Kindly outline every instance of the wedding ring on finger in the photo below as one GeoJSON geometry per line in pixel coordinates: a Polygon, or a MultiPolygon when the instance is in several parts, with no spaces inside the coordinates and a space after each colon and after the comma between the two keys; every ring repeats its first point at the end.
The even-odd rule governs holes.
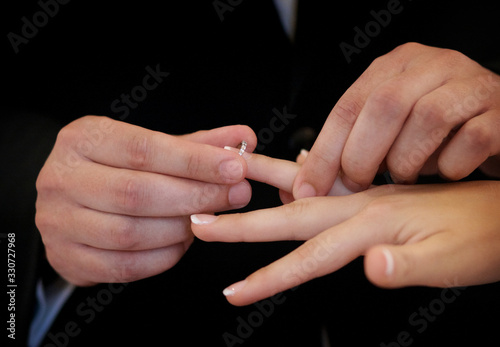
{"type": "Polygon", "coordinates": [[[241,157],[244,154],[247,147],[247,143],[246,141],[242,141],[240,146],[239,147],[239,151],[238,153],[241,157]]]}

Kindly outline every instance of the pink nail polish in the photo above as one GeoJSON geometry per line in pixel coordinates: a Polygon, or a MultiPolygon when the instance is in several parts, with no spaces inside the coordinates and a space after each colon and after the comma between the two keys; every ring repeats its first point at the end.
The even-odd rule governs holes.
{"type": "Polygon", "coordinates": [[[243,280],[232,285],[223,290],[223,294],[226,296],[232,296],[236,294],[239,291],[247,284],[247,280],[243,280]]]}

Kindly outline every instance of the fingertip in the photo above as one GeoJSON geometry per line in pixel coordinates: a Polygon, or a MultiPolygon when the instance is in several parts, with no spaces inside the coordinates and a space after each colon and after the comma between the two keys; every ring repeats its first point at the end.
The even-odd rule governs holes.
{"type": "Polygon", "coordinates": [[[347,176],[343,175],[341,179],[344,186],[348,191],[353,192],[360,192],[365,190],[369,188],[370,184],[371,183],[359,183],[355,182],[347,176]]]}
{"type": "Polygon", "coordinates": [[[191,222],[196,225],[204,225],[213,223],[218,217],[218,216],[207,214],[194,214],[190,216],[191,222]]]}
{"type": "Polygon", "coordinates": [[[393,287],[393,282],[395,270],[395,262],[393,253],[389,246],[378,246],[370,249],[366,254],[364,260],[365,273],[370,282],[377,286],[382,287],[389,288],[393,287]]]}
{"type": "Polygon", "coordinates": [[[237,282],[225,288],[222,293],[231,304],[237,306],[243,306],[247,304],[243,302],[240,299],[240,295],[239,295],[244,288],[247,284],[247,280],[244,280],[237,282]]]}
{"type": "Polygon", "coordinates": [[[296,200],[304,198],[313,197],[317,196],[317,193],[315,187],[311,184],[307,182],[303,182],[296,187],[294,187],[293,196],[296,200]]]}
{"type": "Polygon", "coordinates": [[[252,189],[250,184],[247,180],[243,180],[243,181],[237,184],[230,187],[228,194],[228,201],[232,208],[236,209],[244,207],[250,202],[252,194],[252,189]]]}
{"type": "Polygon", "coordinates": [[[280,200],[281,200],[283,204],[288,204],[294,201],[294,199],[293,194],[290,193],[280,189],[279,192],[280,200]]]}
{"type": "Polygon", "coordinates": [[[309,153],[309,151],[305,149],[302,149],[296,158],[296,162],[300,165],[304,164],[305,161],[309,153]]]}

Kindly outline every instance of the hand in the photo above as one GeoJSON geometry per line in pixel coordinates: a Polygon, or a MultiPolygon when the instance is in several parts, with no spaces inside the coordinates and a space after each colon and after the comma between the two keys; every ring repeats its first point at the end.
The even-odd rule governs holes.
{"type": "MultiPolygon", "coordinates": [[[[498,213],[500,182],[492,181],[418,186],[387,185],[346,196],[301,199],[280,207],[237,214],[215,216],[209,215],[192,215],[192,229],[196,236],[206,241],[239,242],[262,242],[282,240],[308,240],[294,251],[225,290],[228,300],[234,305],[247,305],[315,278],[335,271],[361,255],[365,255],[365,272],[370,281],[381,287],[392,288],[415,285],[421,285],[442,287],[481,284],[500,280],[500,219],[498,213]]],[[[281,182],[277,185],[281,190],[291,186],[290,177],[297,168],[291,168],[293,163],[266,158],[267,165],[255,165],[267,171],[260,174],[254,171],[254,163],[262,161],[254,153],[247,169],[256,179],[270,181],[268,177],[276,177],[280,171],[281,182]]]]}
{"type": "Polygon", "coordinates": [[[343,174],[342,179],[346,187],[354,191],[360,191],[368,187],[379,169],[388,169],[396,183],[413,183],[420,173],[429,174],[438,173],[451,180],[463,179],[479,166],[487,173],[500,178],[500,77],[458,52],[411,43],[401,46],[374,61],[341,98],[332,110],[320,134],[294,183],[293,196],[297,198],[324,195],[329,191],[339,171],[343,174]]]}
{"type": "Polygon", "coordinates": [[[251,188],[245,178],[247,167],[246,162],[238,155],[221,147],[228,144],[235,146],[243,140],[247,141],[250,151],[256,146],[256,137],[252,130],[244,126],[232,126],[180,136],[172,136],[116,121],[103,117],[87,116],[73,122],[61,130],[54,147],[39,175],[37,182],[38,191],[36,221],[44,243],[48,260],[56,271],[68,281],[77,285],[90,285],[102,282],[130,282],[158,274],[172,267],[187,250],[193,239],[188,216],[193,213],[222,211],[241,207],[247,204],[251,196],[251,188]]]}

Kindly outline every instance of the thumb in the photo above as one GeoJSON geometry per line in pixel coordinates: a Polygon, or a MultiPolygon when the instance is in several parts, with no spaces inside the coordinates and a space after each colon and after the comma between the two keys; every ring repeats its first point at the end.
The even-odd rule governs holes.
{"type": "Polygon", "coordinates": [[[370,281],[377,286],[385,288],[398,288],[408,286],[424,285],[429,286],[442,287],[446,285],[446,281],[453,274],[453,269],[449,268],[449,262],[445,261],[447,257],[447,253],[435,249],[436,243],[428,239],[417,243],[402,245],[378,245],[371,248],[367,251],[364,260],[365,274],[370,281]]]}

